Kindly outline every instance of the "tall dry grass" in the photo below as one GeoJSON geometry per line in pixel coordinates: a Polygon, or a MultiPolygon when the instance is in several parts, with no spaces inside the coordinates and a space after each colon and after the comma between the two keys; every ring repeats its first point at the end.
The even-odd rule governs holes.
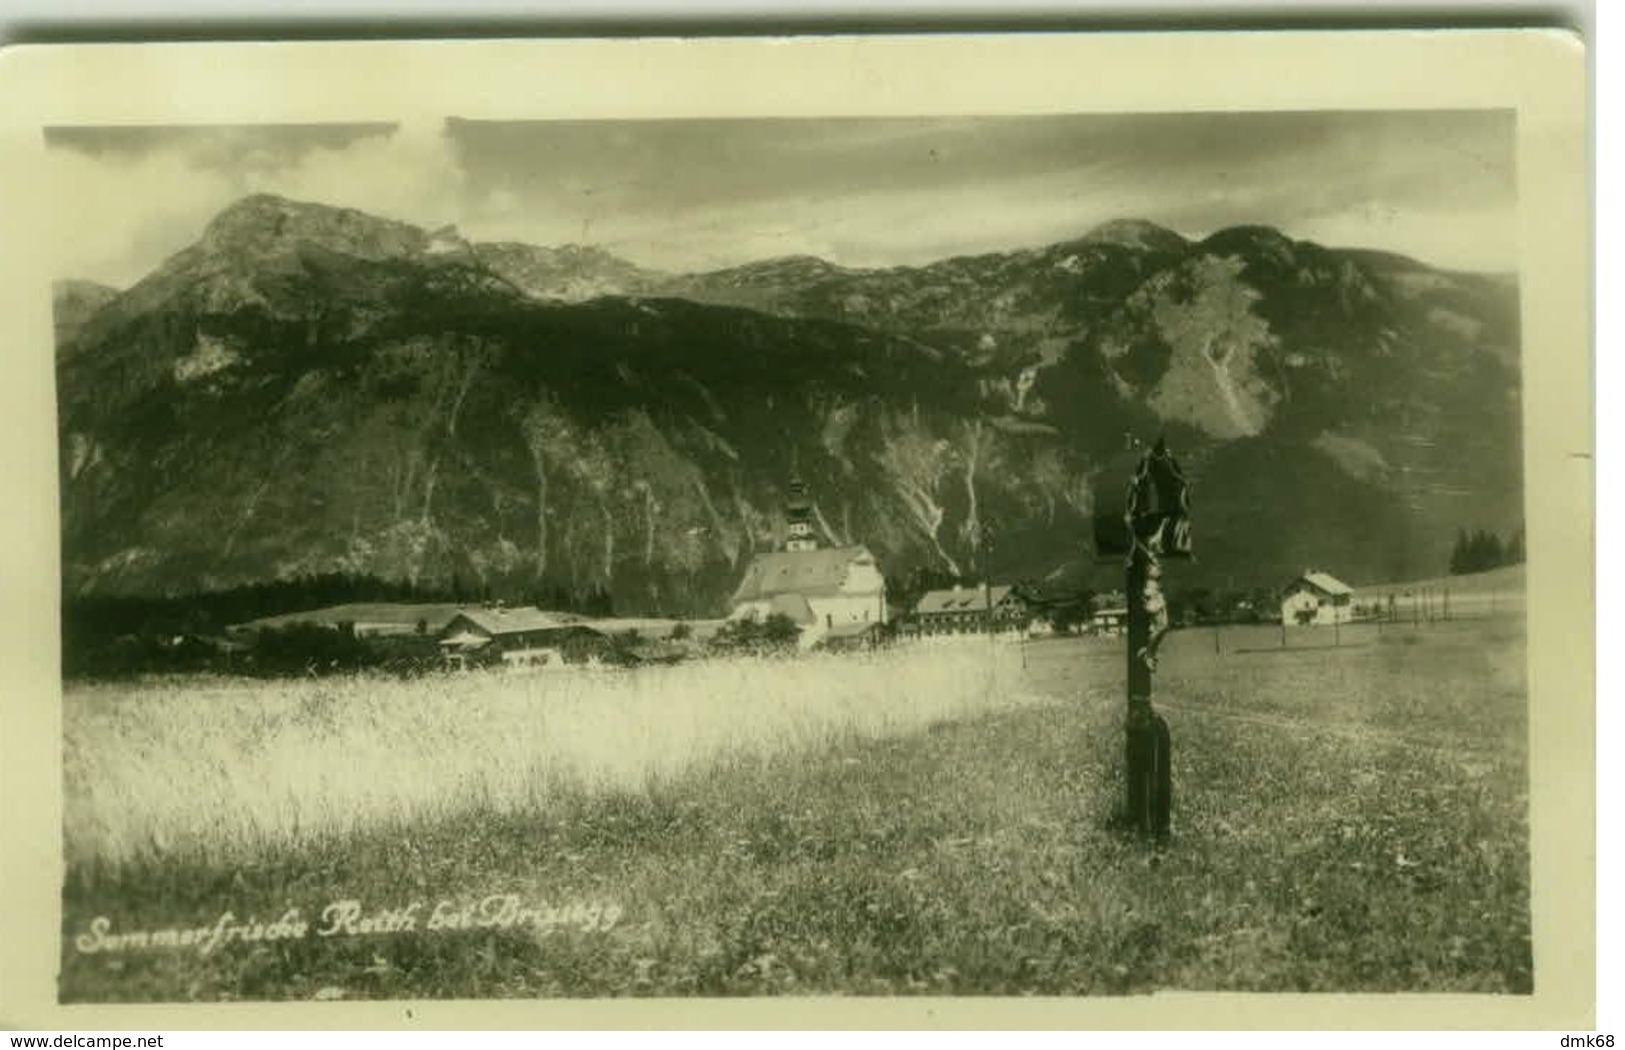
{"type": "Polygon", "coordinates": [[[908,647],[867,655],[818,655],[789,660],[741,658],[619,673],[467,674],[408,681],[362,678],[269,683],[228,681],[70,687],[65,698],[65,848],[70,865],[197,857],[219,862],[310,845],[339,836],[473,813],[508,814],[543,811],[565,793],[644,792],[668,779],[737,759],[757,759],[821,748],[845,739],[895,737],[944,721],[1035,702],[1020,684],[1019,656],[1003,647],[971,640],[957,646],[908,647]]]}

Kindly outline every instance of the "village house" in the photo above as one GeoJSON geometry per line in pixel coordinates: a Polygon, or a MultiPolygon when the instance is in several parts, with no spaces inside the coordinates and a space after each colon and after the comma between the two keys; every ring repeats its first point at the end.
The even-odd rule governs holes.
{"type": "Polygon", "coordinates": [[[1109,590],[1091,596],[1088,603],[1089,615],[1082,628],[1086,634],[1106,636],[1117,636],[1126,630],[1127,614],[1127,598],[1122,590],[1109,590]]]}
{"type": "Polygon", "coordinates": [[[604,656],[611,646],[606,633],[575,615],[532,608],[508,608],[496,606],[487,608],[465,608],[459,611],[442,630],[438,643],[449,667],[465,668],[472,665],[500,663],[511,668],[562,666],[604,656]]]}
{"type": "Polygon", "coordinates": [[[887,639],[885,624],[871,621],[837,625],[825,629],[817,644],[820,649],[831,651],[855,651],[877,647],[887,639]]]}
{"type": "Polygon", "coordinates": [[[1111,636],[1119,635],[1126,629],[1127,617],[1127,605],[1106,605],[1095,609],[1091,614],[1089,625],[1089,632],[1096,635],[1111,636]]]}
{"type": "Polygon", "coordinates": [[[911,627],[912,631],[923,636],[987,631],[989,627],[989,607],[992,611],[991,622],[994,630],[1003,631],[1020,627],[1027,618],[1027,608],[1009,585],[996,585],[985,587],[960,585],[952,588],[931,591],[922,596],[915,606],[911,627]]]}
{"type": "Polygon", "coordinates": [[[1329,574],[1315,570],[1307,570],[1283,590],[1281,598],[1281,621],[1284,626],[1330,625],[1350,622],[1353,617],[1352,588],[1329,574]]]}
{"type": "Polygon", "coordinates": [[[815,511],[800,482],[791,482],[791,497],[786,506],[787,534],[783,549],[754,555],[732,599],[730,618],[763,620],[773,615],[785,615],[801,629],[800,644],[806,648],[830,636],[841,639],[869,634],[886,623],[885,581],[873,554],[864,545],[819,548],[814,527],[815,511]]]}

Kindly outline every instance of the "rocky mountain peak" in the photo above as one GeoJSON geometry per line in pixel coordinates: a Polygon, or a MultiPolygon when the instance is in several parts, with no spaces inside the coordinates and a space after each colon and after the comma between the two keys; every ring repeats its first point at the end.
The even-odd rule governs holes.
{"type": "Polygon", "coordinates": [[[530,296],[547,299],[579,301],[607,295],[638,294],[648,290],[661,276],[638,266],[598,246],[574,244],[550,247],[514,242],[485,242],[471,248],[481,264],[530,296]]]}
{"type": "Polygon", "coordinates": [[[94,281],[72,279],[53,281],[53,309],[58,347],[69,345],[84,325],[96,312],[116,298],[120,294],[118,289],[94,281]]]}
{"type": "Polygon", "coordinates": [[[772,258],[716,272],[711,276],[729,279],[734,283],[743,285],[772,283],[788,281],[812,281],[847,275],[855,272],[816,256],[805,254],[797,254],[772,258]]]}
{"type": "Polygon", "coordinates": [[[1147,251],[1180,252],[1188,246],[1187,240],[1178,233],[1146,220],[1129,218],[1108,221],[1093,228],[1082,239],[1083,243],[1094,244],[1110,244],[1133,249],[1147,251]]]}
{"type": "Polygon", "coordinates": [[[1253,259],[1262,259],[1281,265],[1290,265],[1295,260],[1297,243],[1277,229],[1266,225],[1241,225],[1217,231],[1201,242],[1201,247],[1211,254],[1222,255],[1236,254],[1253,259]]]}
{"type": "Polygon", "coordinates": [[[417,227],[354,210],[292,200],[264,193],[247,196],[223,210],[209,223],[197,245],[206,254],[242,254],[257,256],[280,254],[304,245],[313,245],[340,253],[374,260],[423,252],[428,246],[430,237],[417,227]]]}

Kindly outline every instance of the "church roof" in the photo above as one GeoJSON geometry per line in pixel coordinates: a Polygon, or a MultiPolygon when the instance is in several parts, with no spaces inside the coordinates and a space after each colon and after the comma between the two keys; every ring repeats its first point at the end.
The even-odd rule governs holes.
{"type": "Polygon", "coordinates": [[[839,594],[852,565],[874,564],[874,557],[864,546],[801,551],[785,551],[759,554],[754,557],[733,597],[734,603],[768,599],[780,594],[797,594],[807,597],[826,597],[839,594]]]}
{"type": "Polygon", "coordinates": [[[805,596],[799,593],[776,594],[769,603],[769,615],[784,615],[799,625],[807,625],[815,622],[816,618],[805,596]]]}

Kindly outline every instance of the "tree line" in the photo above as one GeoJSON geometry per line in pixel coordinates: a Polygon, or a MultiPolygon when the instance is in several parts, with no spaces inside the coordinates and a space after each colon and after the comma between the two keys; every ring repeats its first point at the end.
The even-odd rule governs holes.
{"type": "Polygon", "coordinates": [[[1482,529],[1468,530],[1463,528],[1458,531],[1449,562],[1449,574],[1456,575],[1475,573],[1510,565],[1521,564],[1525,561],[1524,534],[1522,527],[1515,530],[1504,543],[1496,533],[1482,529]]]}

